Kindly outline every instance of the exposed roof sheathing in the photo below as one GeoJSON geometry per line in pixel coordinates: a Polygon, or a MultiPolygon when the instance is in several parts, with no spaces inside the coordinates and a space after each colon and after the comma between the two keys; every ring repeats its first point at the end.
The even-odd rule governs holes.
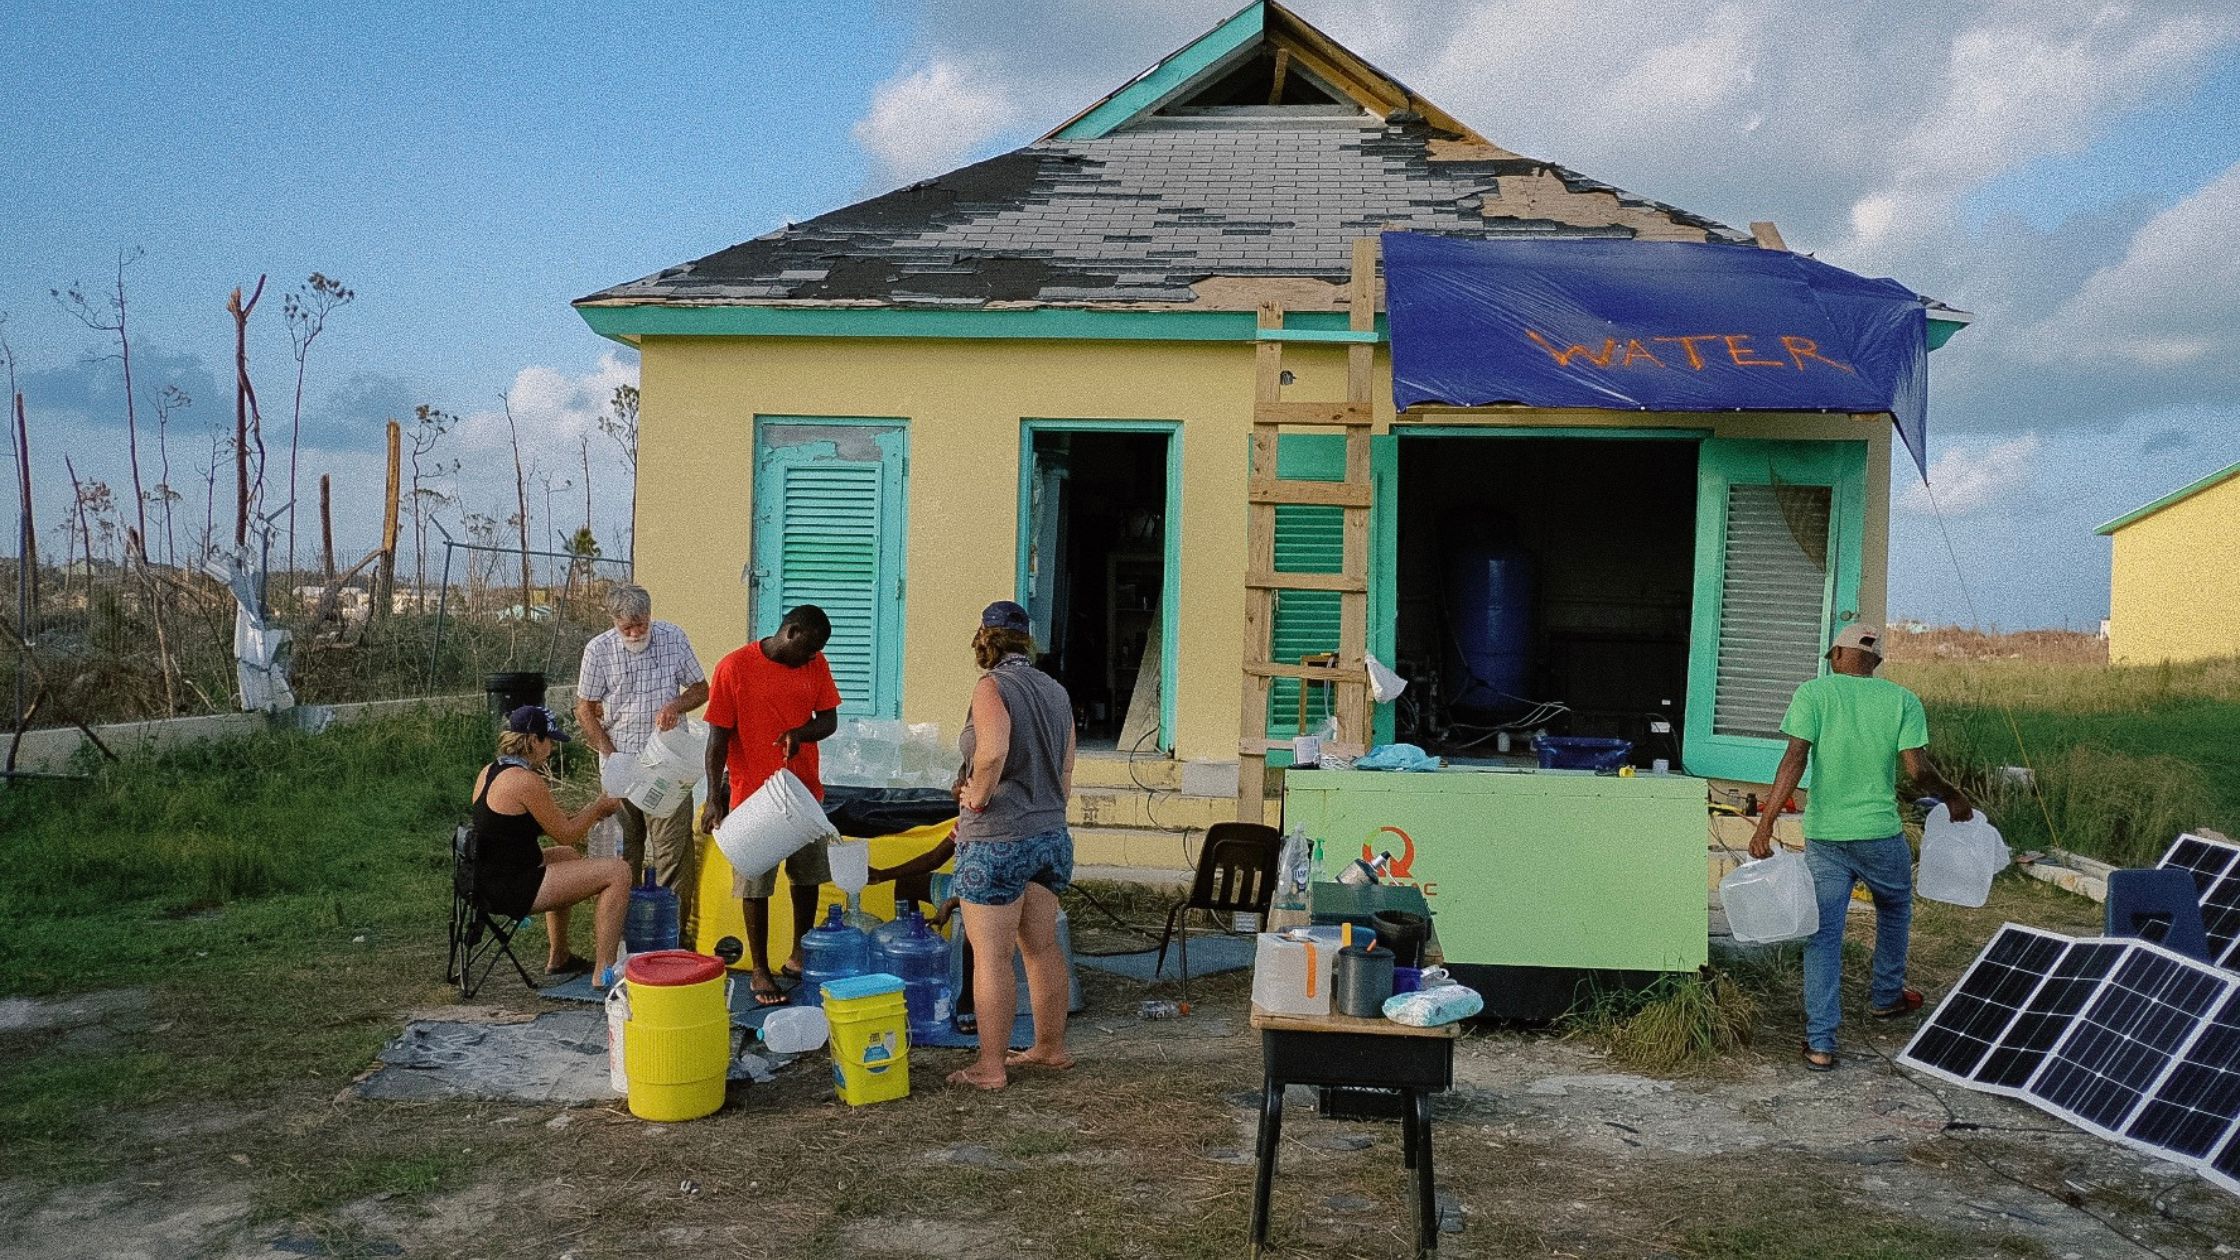
{"type": "Polygon", "coordinates": [[[1265,114],[1174,125],[1143,125],[1091,140],[1042,142],[824,215],[583,299],[586,303],[851,304],[910,306],[1201,304],[1196,286],[1217,277],[1293,277],[1343,283],[1354,238],[1388,227],[1462,237],[1599,236],[1749,243],[1748,234],[1483,143],[1440,133],[1419,116],[1285,119],[1265,114]]]}

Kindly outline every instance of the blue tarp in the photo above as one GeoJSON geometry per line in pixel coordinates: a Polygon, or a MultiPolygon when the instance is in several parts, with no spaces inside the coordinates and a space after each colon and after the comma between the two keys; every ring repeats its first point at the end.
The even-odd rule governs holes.
{"type": "Polygon", "coordinates": [[[1927,315],[1923,299],[1895,280],[1867,278],[1794,253],[1744,246],[1604,240],[1469,241],[1406,233],[1383,235],[1395,403],[1402,411],[1423,404],[1696,412],[1740,410],[1888,413],[1925,477],[1927,315]]]}

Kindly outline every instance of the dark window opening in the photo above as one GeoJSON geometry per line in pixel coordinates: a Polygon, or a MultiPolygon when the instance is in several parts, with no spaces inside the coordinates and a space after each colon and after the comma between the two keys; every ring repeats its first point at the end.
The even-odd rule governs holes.
{"type": "Polygon", "coordinates": [[[1264,44],[1251,57],[1206,87],[1169,106],[1169,110],[1281,105],[1341,105],[1350,103],[1304,71],[1295,59],[1288,62],[1280,98],[1273,99],[1278,50],[1264,44]]]}
{"type": "Polygon", "coordinates": [[[1635,765],[1666,757],[1677,771],[1687,689],[1695,562],[1697,450],[1690,442],[1453,437],[1404,439],[1399,446],[1397,649],[1401,674],[1414,681],[1399,705],[1398,738],[1461,759],[1528,755],[1532,733],[1631,740],[1635,765]]]}

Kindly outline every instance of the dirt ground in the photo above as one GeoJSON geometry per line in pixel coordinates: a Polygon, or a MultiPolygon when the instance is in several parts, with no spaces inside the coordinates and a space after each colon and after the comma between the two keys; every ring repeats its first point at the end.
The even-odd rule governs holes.
{"type": "MultiPolygon", "coordinates": [[[[135,1152],[128,1174],[91,1182],[25,1176],[0,1184],[0,1254],[32,1260],[96,1257],[466,1256],[1228,1256],[1244,1254],[1260,1064],[1240,974],[1200,983],[1198,1012],[1182,1020],[1139,1022],[1130,982],[1086,972],[1091,1008],[1074,1022],[1077,1071],[1020,1075],[1003,1094],[957,1093],[939,1085],[964,1052],[917,1051],[909,1100],[854,1110],[836,1104],[821,1064],[805,1061],[764,1085],[738,1085],[717,1117],[678,1126],[638,1122],[616,1102],[578,1107],[370,1103],[317,1082],[246,1105],[91,1118],[105,1142],[135,1152]]],[[[1890,1067],[1904,1032],[1873,1038],[1847,1028],[1850,1057],[1835,1075],[1808,1076],[1776,1042],[1704,1075],[1664,1081],[1618,1071],[1584,1043],[1541,1032],[1474,1032],[1458,1045],[1455,1088],[1435,1108],[1436,1168],[1449,1256],[2044,1256],[2220,1256],[2240,1247],[2240,1203],[2180,1168],[2136,1155],[2015,1103],[1932,1085],[1890,1067]]],[[[1275,1251],[1300,1257],[1410,1254],[1396,1125],[1320,1119],[1300,1090],[1289,1102],[1275,1201],[1275,1251]]],[[[46,1047],[123,1035],[147,1010],[129,991],[0,1010],[0,1042],[38,1035],[46,1047]]],[[[479,1003],[493,1018],[546,1005],[493,983],[479,1003]]]]}

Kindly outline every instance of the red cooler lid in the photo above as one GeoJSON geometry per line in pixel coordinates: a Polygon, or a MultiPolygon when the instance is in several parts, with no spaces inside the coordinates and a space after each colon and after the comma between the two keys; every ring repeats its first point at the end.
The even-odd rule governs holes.
{"type": "Polygon", "coordinates": [[[725,968],[720,960],[685,950],[664,950],[632,955],[626,961],[625,978],[631,984],[653,987],[682,986],[704,983],[722,978],[725,968]]]}

